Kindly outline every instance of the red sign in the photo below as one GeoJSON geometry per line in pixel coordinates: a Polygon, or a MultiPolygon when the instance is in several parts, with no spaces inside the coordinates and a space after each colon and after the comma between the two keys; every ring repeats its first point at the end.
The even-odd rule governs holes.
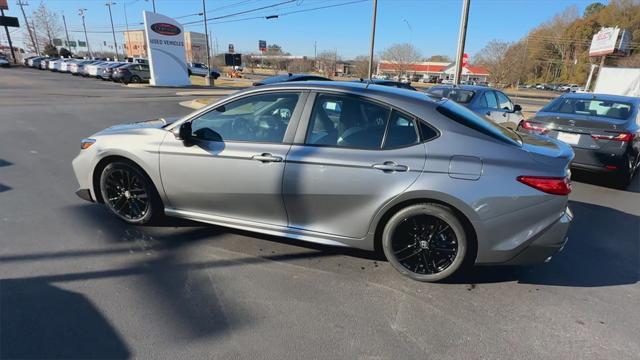
{"type": "Polygon", "coordinates": [[[8,4],[7,0],[0,0],[0,9],[4,10],[8,10],[9,8],[8,9],[8,4]]]}
{"type": "Polygon", "coordinates": [[[151,30],[152,30],[157,33],[162,35],[173,36],[180,34],[181,32],[180,28],[172,24],[166,23],[156,23],[151,25],[151,30]]]}
{"type": "Polygon", "coordinates": [[[468,54],[466,53],[464,53],[462,59],[462,67],[467,67],[468,65],[468,54]]]}

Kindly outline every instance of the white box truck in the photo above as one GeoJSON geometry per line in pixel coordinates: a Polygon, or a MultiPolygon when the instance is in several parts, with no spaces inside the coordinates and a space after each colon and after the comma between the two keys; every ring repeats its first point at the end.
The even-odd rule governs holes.
{"type": "Polygon", "coordinates": [[[640,68],[623,68],[603,67],[599,72],[593,93],[606,94],[640,97],[640,68]]]}

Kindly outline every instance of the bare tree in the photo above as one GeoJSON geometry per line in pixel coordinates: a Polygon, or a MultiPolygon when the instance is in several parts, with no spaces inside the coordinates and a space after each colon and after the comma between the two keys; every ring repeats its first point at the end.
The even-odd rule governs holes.
{"type": "Polygon", "coordinates": [[[337,63],[340,58],[338,55],[336,50],[325,50],[317,54],[316,60],[319,70],[323,72],[327,76],[335,76],[337,68],[337,63]]]}
{"type": "Polygon", "coordinates": [[[452,60],[449,56],[445,55],[433,55],[426,59],[426,61],[433,62],[452,62],[452,60]]]}
{"type": "Polygon", "coordinates": [[[400,44],[395,44],[389,47],[382,52],[381,59],[390,62],[399,76],[406,75],[411,64],[420,61],[422,57],[421,53],[412,45],[408,43],[404,43],[400,44]]]}
{"type": "Polygon", "coordinates": [[[517,69],[522,63],[522,58],[515,55],[516,49],[515,45],[510,43],[497,40],[492,40],[474,56],[475,63],[486,67],[490,74],[489,78],[491,82],[499,84],[508,84],[517,81],[518,73],[517,69]]]}
{"type": "Polygon", "coordinates": [[[53,39],[57,37],[62,30],[62,26],[57,14],[53,11],[47,8],[43,1],[41,2],[37,9],[33,13],[33,22],[37,32],[46,36],[46,44],[53,44],[53,39]]]}
{"type": "MultiPolygon", "coordinates": [[[[369,63],[369,56],[367,55],[361,55],[356,57],[353,61],[354,69],[354,75],[355,75],[360,78],[364,79],[368,77],[369,63]]],[[[375,70],[377,64],[376,63],[375,58],[374,60],[374,68],[375,70]]]]}

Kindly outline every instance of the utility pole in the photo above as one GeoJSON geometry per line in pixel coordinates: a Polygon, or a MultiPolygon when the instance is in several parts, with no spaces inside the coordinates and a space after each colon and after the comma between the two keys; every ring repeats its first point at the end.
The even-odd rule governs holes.
{"type": "Polygon", "coordinates": [[[79,14],[81,17],[84,31],[86,44],[87,52],[90,58],[92,58],[93,57],[91,52],[89,42],[86,28],[85,17],[85,11],[87,11],[87,9],[79,9],[79,14]]]}
{"type": "Polygon", "coordinates": [[[207,74],[205,78],[205,82],[207,86],[211,86],[211,71],[210,54],[209,37],[207,21],[206,2],[206,0],[202,0],[203,11],[204,23],[204,27],[206,40],[207,62],[207,74]]]}
{"type": "Polygon", "coordinates": [[[108,7],[109,11],[110,19],[112,30],[113,39],[116,58],[115,60],[118,61],[119,59],[119,53],[118,51],[116,39],[114,27],[112,15],[111,6],[117,4],[114,2],[107,2],[106,5],[108,7]]]}
{"type": "MultiPolygon", "coordinates": [[[[17,64],[17,59],[15,53],[15,51],[13,47],[12,42],[8,28],[6,25],[4,26],[7,38],[14,64],[17,64]]],[[[0,13],[4,18],[4,11],[1,7],[0,9],[0,13]]]]}
{"type": "Polygon", "coordinates": [[[66,19],[64,13],[62,15],[64,27],[65,28],[65,32],[67,43],[66,47],[67,47],[70,52],[71,50],[71,48],[69,36],[67,28],[66,19]]]}
{"type": "Polygon", "coordinates": [[[32,25],[32,30],[34,35],[36,46],[37,53],[40,55],[39,42],[37,32],[35,26],[35,25],[32,21],[31,27],[32,25]]]}
{"type": "MultiPolygon", "coordinates": [[[[152,0],[153,12],[156,13],[156,9],[155,0],[152,0]]],[[[206,18],[206,13],[205,16],[206,18]]]]}
{"type": "Polygon", "coordinates": [[[470,4],[470,0],[463,0],[463,6],[461,16],[460,27],[457,47],[456,64],[454,79],[454,85],[459,85],[461,80],[462,72],[462,64],[466,39],[467,26],[468,22],[468,16],[470,4]]]}
{"type": "Polygon", "coordinates": [[[370,50],[369,59],[368,76],[369,80],[371,80],[373,71],[374,57],[375,32],[376,28],[377,5],[377,0],[373,0],[373,5],[372,26],[371,37],[370,50]]]}
{"type": "Polygon", "coordinates": [[[125,18],[126,32],[125,42],[126,44],[123,48],[123,57],[126,62],[126,57],[130,56],[130,35],[129,30],[127,13],[126,6],[126,1],[123,1],[124,15],[125,18]],[[127,54],[124,54],[125,50],[127,54]]]}
{"type": "Polygon", "coordinates": [[[39,48],[36,40],[35,39],[25,13],[23,6],[24,5],[21,0],[18,0],[18,3],[17,3],[20,7],[25,23],[26,26],[35,51],[39,56],[39,48]]]}

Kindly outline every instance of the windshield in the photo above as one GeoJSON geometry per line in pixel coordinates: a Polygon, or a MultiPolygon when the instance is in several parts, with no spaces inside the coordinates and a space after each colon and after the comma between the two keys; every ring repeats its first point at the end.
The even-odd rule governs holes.
{"type": "Polygon", "coordinates": [[[633,111],[633,104],[624,102],[605,100],[591,99],[559,98],[542,109],[541,111],[565,114],[585,115],[594,117],[609,118],[619,120],[627,120],[633,111]]]}
{"type": "Polygon", "coordinates": [[[463,125],[480,132],[493,138],[512,145],[521,146],[521,138],[514,132],[495,123],[487,118],[480,117],[472,111],[451,101],[445,101],[443,104],[437,107],[437,111],[449,118],[463,125]]]}
{"type": "Polygon", "coordinates": [[[452,88],[434,88],[427,91],[430,94],[438,97],[451,99],[456,102],[465,104],[471,102],[475,93],[474,91],[452,88]]]}

